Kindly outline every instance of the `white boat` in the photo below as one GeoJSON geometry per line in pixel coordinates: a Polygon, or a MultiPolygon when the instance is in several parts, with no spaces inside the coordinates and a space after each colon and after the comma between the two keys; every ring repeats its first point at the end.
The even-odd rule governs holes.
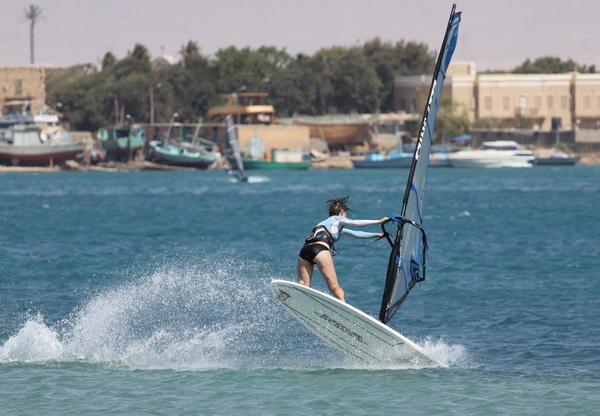
{"type": "Polygon", "coordinates": [[[513,141],[504,141],[494,141],[484,142],[478,149],[462,151],[448,154],[448,159],[453,167],[462,168],[493,168],[516,167],[530,167],[533,165],[534,155],[532,151],[527,149],[513,141]]]}

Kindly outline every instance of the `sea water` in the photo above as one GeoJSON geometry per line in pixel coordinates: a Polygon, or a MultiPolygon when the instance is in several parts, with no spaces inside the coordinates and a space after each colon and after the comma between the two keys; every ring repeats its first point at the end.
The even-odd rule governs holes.
{"type": "MultiPolygon", "coordinates": [[[[429,171],[424,223],[429,242],[427,280],[416,286],[390,324],[450,368],[387,368],[354,363],[306,330],[274,301],[268,285],[272,279],[295,280],[296,254],[313,226],[326,217],[326,200],[350,194],[351,218],[366,219],[398,215],[409,170],[250,171],[250,183],[238,183],[222,172],[128,172],[2,173],[0,177],[0,411],[1,415],[127,414],[361,415],[365,414],[554,415],[592,415],[600,410],[600,167],[467,170],[439,168],[429,171]]],[[[348,302],[374,316],[378,316],[389,251],[385,239],[365,245],[365,241],[343,238],[337,245],[336,268],[348,302]]],[[[316,271],[313,287],[326,291],[323,280],[316,271]]]]}

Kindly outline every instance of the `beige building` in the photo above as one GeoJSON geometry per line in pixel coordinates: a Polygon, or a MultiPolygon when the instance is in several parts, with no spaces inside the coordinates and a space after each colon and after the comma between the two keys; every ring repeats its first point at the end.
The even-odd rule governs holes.
{"type": "MultiPolygon", "coordinates": [[[[556,119],[560,119],[562,130],[587,129],[600,129],[600,74],[567,73],[563,74],[477,74],[474,63],[454,63],[450,65],[444,87],[444,97],[450,97],[455,104],[466,111],[471,122],[482,122],[488,120],[502,127],[531,128],[546,131],[552,130],[556,125],[556,119]]],[[[421,76],[401,76],[396,78],[394,92],[396,109],[401,112],[421,114],[428,96],[431,74],[421,76]]]]}
{"type": "Polygon", "coordinates": [[[43,68],[35,67],[0,67],[0,106],[4,107],[4,103],[14,101],[27,101],[44,103],[46,98],[45,79],[45,72],[43,68]]]}

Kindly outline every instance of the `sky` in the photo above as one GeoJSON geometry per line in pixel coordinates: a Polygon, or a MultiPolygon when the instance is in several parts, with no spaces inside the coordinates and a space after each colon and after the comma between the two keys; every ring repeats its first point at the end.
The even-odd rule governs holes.
{"type": "MultiPolygon", "coordinates": [[[[39,65],[64,66],[87,63],[99,65],[105,53],[111,52],[120,60],[138,43],[145,45],[153,58],[166,54],[180,60],[179,51],[190,40],[197,42],[203,55],[211,56],[220,49],[231,46],[256,49],[262,46],[274,46],[293,55],[300,53],[311,55],[322,48],[359,46],[376,37],[386,42],[413,41],[426,43],[432,51],[438,51],[453,2],[440,0],[78,0],[0,0],[0,66],[23,66],[29,64],[29,23],[25,18],[25,9],[32,3],[42,8],[44,18],[35,25],[35,63],[39,65]]],[[[526,60],[546,56],[555,56],[564,60],[571,59],[580,64],[595,65],[600,71],[600,0],[457,0],[457,10],[463,11],[458,44],[453,60],[474,62],[478,70],[511,70],[526,60]]]]}

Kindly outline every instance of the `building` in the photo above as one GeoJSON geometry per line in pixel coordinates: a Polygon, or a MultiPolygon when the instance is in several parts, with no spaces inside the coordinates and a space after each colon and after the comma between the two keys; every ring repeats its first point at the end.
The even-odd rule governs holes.
{"type": "MultiPolygon", "coordinates": [[[[563,130],[600,129],[600,74],[563,73],[559,74],[478,74],[474,63],[454,63],[450,65],[444,87],[444,97],[450,97],[453,103],[466,112],[470,121],[476,125],[492,125],[502,128],[520,128],[547,131],[559,128],[563,130]]],[[[401,76],[396,78],[394,89],[395,104],[397,111],[420,115],[428,98],[431,75],[401,76]]]]}
{"type": "Polygon", "coordinates": [[[44,103],[46,98],[45,79],[45,72],[43,68],[35,67],[0,67],[0,105],[3,109],[5,102],[16,101],[22,101],[39,102],[44,103]]]}

